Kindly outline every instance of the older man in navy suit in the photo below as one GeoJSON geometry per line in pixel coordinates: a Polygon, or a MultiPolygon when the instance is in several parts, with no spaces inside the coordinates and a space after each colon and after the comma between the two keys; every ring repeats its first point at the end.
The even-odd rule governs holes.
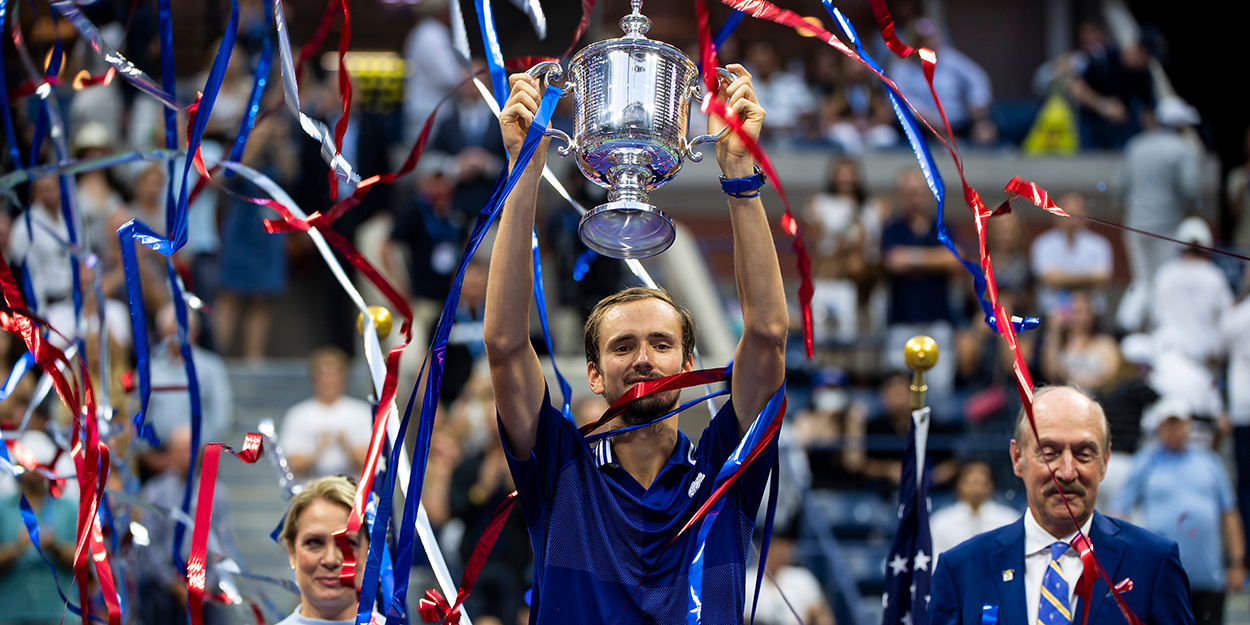
{"type": "MultiPolygon", "coordinates": [[[[1181,567],[1176,543],[1128,523],[1095,513],[1098,486],[1105,474],[1110,445],[1109,427],[1102,406],[1074,387],[1046,387],[1035,392],[1034,411],[1036,438],[1022,411],[1010,449],[1015,474],[1024,480],[1029,508],[1019,522],[977,536],[942,554],[932,581],[929,625],[1080,625],[1084,609],[1075,592],[1084,567],[1077,550],[1071,546],[1078,526],[1094,545],[1094,553],[1134,614],[1145,624],[1193,624],[1188,578],[1181,567]],[[1060,488],[1051,479],[1052,470],[1060,488]]],[[[1127,623],[1103,579],[1098,579],[1093,586],[1089,608],[1089,623],[1127,623]]]]}

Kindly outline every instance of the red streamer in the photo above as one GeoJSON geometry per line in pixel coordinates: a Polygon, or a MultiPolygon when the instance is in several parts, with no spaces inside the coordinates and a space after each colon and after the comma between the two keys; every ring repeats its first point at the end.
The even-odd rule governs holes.
{"type": "Polygon", "coordinates": [[[518,493],[514,490],[496,507],[465,568],[454,605],[449,603],[437,589],[429,589],[418,603],[418,610],[424,622],[452,625],[460,623],[460,607],[470,594],[479,575],[517,499],[518,493]]]}
{"type": "MultiPolygon", "coordinates": [[[[190,613],[191,625],[203,625],[203,612],[207,567],[207,547],[220,454],[224,450],[247,464],[254,464],[263,453],[263,439],[259,433],[248,433],[245,437],[243,448],[237,452],[221,443],[210,443],[205,449],[201,471],[190,554],[187,565],[188,606],[190,613]]],[[[263,618],[258,614],[259,623],[263,623],[263,618]]],[[[253,606],[254,613],[259,611],[253,606]]]]}
{"type": "Polygon", "coordinates": [[[781,222],[783,230],[794,238],[793,248],[797,256],[797,264],[800,275],[799,302],[804,328],[804,344],[808,359],[814,357],[813,332],[811,306],[813,291],[811,272],[811,262],[800,231],[781,181],[764,151],[755,140],[743,130],[742,121],[725,104],[719,97],[719,83],[715,48],[712,43],[708,22],[707,8],[703,0],[695,0],[703,75],[705,83],[705,94],[701,107],[701,112],[721,118],[743,143],[768,177],[772,179],[785,209],[781,222]]]}

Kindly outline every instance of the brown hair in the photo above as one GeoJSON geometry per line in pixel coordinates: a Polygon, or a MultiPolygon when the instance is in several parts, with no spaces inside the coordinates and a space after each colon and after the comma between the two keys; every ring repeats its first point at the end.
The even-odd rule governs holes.
{"type": "Polygon", "coordinates": [[[680,317],[682,334],[681,339],[683,364],[693,353],[695,346],[695,320],[687,309],[677,304],[666,290],[658,288],[632,287],[600,300],[588,316],[584,331],[584,340],[587,362],[595,365],[597,370],[601,364],[600,342],[604,317],[610,308],[627,303],[648,299],[658,299],[672,306],[680,317]]]}
{"type": "Polygon", "coordinates": [[[310,355],[308,361],[310,374],[315,372],[319,366],[328,361],[340,367],[341,370],[345,371],[349,370],[351,359],[342,349],[332,346],[326,346],[314,350],[310,355]]]}
{"type": "Polygon", "coordinates": [[[353,506],[357,489],[357,485],[347,477],[339,476],[330,476],[309,481],[292,500],[282,526],[281,537],[290,550],[293,547],[298,530],[299,517],[317,499],[323,500],[350,510],[353,506]]]}

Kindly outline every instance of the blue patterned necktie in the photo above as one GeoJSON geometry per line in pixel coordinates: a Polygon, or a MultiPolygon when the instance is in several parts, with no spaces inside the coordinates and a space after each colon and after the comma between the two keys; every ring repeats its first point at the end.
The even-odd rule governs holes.
{"type": "Polygon", "coordinates": [[[1069,548],[1069,544],[1062,542],[1055,542],[1050,547],[1052,558],[1047,567],[1042,582],[1038,615],[1038,625],[1071,625],[1072,617],[1068,603],[1069,597],[1069,583],[1065,578],[1059,565],[1059,559],[1069,548]]]}

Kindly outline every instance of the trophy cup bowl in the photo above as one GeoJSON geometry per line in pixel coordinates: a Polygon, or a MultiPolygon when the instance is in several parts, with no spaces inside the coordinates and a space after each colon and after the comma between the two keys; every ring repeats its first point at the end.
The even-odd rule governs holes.
{"type": "MultiPolygon", "coordinates": [[[[698,163],[703,155],[693,150],[696,145],[716,142],[727,130],[686,140],[690,101],[701,97],[698,71],[693,61],[676,47],[644,37],[651,20],[640,14],[641,0],[631,0],[633,12],[620,20],[625,37],[598,42],[583,49],[570,60],[565,94],[574,94],[574,136],[552,128],[546,134],[562,139],[567,145],[559,148],[560,156],[575,154],[578,167],[586,178],[607,189],[609,202],[586,212],[579,225],[579,236],[587,247],[602,255],[620,259],[647,258],[665,251],[675,240],[674,223],[662,210],[648,203],[648,192],[668,182],[679,172],[685,158],[698,163]]],[[[547,61],[530,68],[530,76],[558,81],[563,73],[558,63],[547,61]]],[[[721,79],[731,81],[736,77],[725,69],[717,69],[721,79]]]]}

